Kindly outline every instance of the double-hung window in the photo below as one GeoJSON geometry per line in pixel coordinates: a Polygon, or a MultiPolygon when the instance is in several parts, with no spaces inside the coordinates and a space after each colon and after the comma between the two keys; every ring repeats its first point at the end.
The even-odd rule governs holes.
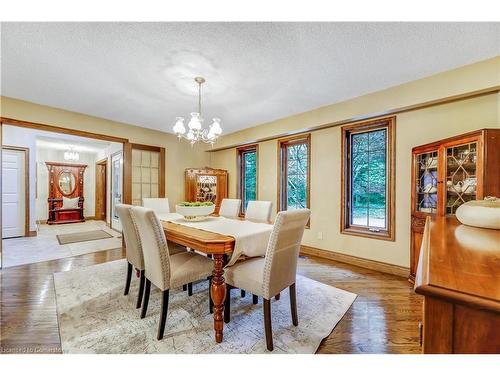
{"type": "Polygon", "coordinates": [[[342,171],[343,175],[341,213],[341,229],[342,233],[371,237],[389,240],[394,240],[394,140],[394,118],[387,118],[378,120],[346,126],[342,128],[342,171]]]}
{"type": "Polygon", "coordinates": [[[258,176],[258,145],[253,145],[249,146],[241,147],[237,149],[238,167],[238,198],[242,200],[241,210],[241,214],[245,213],[249,201],[256,200],[257,198],[258,176]]]}
{"type": "Polygon", "coordinates": [[[310,208],[310,134],[297,136],[278,140],[278,149],[279,155],[278,166],[279,170],[278,187],[278,211],[284,210],[295,209],[310,208]]]}

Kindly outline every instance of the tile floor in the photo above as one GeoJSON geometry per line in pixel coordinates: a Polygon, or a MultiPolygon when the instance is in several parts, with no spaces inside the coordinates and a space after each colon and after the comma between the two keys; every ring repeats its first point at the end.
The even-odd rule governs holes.
{"type": "Polygon", "coordinates": [[[122,242],[121,238],[121,234],[107,227],[105,221],[98,221],[90,220],[82,223],[54,225],[40,224],[37,237],[24,237],[8,239],[3,239],[3,268],[8,267],[70,257],[99,251],[112,249],[121,247],[122,242]],[[103,230],[114,236],[111,238],[75,243],[64,245],[60,245],[55,235],[61,234],[95,230],[103,230]]]}

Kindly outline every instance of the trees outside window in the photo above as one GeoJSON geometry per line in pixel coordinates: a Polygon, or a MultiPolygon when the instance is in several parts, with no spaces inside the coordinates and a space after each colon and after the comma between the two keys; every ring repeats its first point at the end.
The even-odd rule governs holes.
{"type": "Polygon", "coordinates": [[[249,201],[257,199],[257,178],[258,174],[257,170],[258,162],[258,146],[256,145],[242,147],[237,149],[238,155],[238,198],[242,200],[241,210],[241,214],[245,213],[249,201]]]}

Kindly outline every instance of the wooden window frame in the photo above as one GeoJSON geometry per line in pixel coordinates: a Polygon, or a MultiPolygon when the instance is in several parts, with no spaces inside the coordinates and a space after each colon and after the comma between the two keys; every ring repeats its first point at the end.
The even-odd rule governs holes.
{"type": "MultiPolygon", "coordinates": [[[[277,143],[278,163],[277,183],[278,187],[277,194],[277,212],[284,210],[287,210],[287,200],[283,199],[287,194],[287,184],[283,182],[287,181],[287,152],[286,154],[287,147],[299,144],[306,144],[307,146],[308,165],[307,172],[307,193],[306,206],[310,209],[311,174],[311,133],[301,135],[278,139],[277,143]]],[[[307,228],[311,225],[308,221],[307,228]]]]}
{"type": "Polygon", "coordinates": [[[247,153],[251,152],[255,152],[256,154],[256,201],[258,198],[258,193],[259,159],[258,144],[252,144],[236,148],[237,156],[237,196],[242,202],[240,209],[240,217],[244,217],[245,211],[243,199],[244,195],[244,186],[245,188],[244,179],[245,174],[244,171],[243,156],[247,153]]]}
{"type": "Polygon", "coordinates": [[[395,241],[395,129],[396,117],[388,117],[370,121],[358,123],[342,127],[341,142],[341,218],[340,229],[342,234],[345,234],[389,241],[395,241]],[[387,230],[380,229],[377,231],[366,226],[354,225],[350,223],[350,208],[349,210],[351,192],[350,149],[350,139],[351,135],[384,128],[387,129],[386,150],[387,159],[386,166],[386,206],[387,230]]]}

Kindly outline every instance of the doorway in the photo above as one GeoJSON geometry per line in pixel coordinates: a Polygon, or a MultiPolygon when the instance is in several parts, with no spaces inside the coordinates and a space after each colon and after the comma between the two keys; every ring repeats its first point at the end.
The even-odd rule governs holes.
{"type": "Polygon", "coordinates": [[[96,162],[95,181],[96,181],[95,202],[95,219],[100,220],[107,221],[106,215],[107,197],[107,158],[96,162]]]}
{"type": "Polygon", "coordinates": [[[28,176],[29,170],[29,149],[20,147],[4,146],[2,148],[2,239],[17,237],[28,236],[29,232],[29,180],[28,176]]]}

